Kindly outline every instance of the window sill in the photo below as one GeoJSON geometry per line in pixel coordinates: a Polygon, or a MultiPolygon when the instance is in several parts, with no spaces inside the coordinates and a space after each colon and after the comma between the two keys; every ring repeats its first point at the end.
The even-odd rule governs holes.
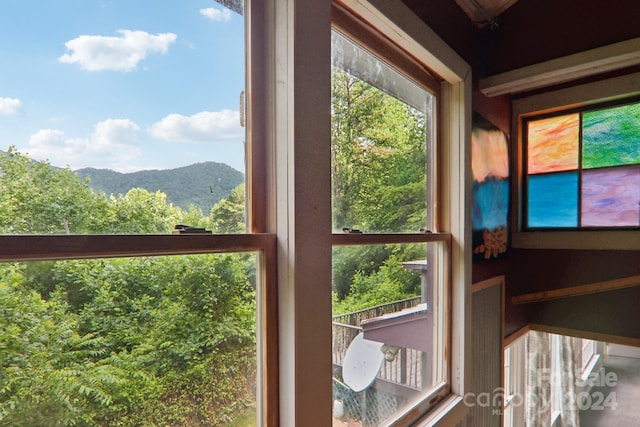
{"type": "Polygon", "coordinates": [[[417,427],[438,427],[455,426],[464,418],[470,408],[464,404],[464,399],[462,396],[454,395],[450,395],[414,425],[417,427]]]}
{"type": "Polygon", "coordinates": [[[640,231],[632,231],[627,230],[623,231],[559,231],[537,232],[515,232],[512,236],[512,247],[526,249],[582,249],[605,250],[640,250],[640,231]]]}

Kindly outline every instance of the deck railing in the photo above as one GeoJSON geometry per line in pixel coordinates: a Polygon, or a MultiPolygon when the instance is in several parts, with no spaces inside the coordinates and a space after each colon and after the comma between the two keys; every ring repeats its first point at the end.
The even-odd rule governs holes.
{"type": "MultiPolygon", "coordinates": [[[[342,366],[345,354],[349,345],[362,329],[360,325],[363,320],[368,319],[414,307],[422,301],[420,296],[377,306],[354,312],[334,316],[332,324],[333,334],[333,363],[337,368],[342,366]]],[[[391,362],[384,362],[378,374],[378,379],[416,389],[421,389],[421,364],[423,359],[421,351],[407,348],[402,348],[391,362]]]]}

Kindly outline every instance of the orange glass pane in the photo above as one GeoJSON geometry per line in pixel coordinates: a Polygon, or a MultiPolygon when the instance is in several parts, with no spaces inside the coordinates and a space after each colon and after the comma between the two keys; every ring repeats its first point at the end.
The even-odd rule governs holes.
{"type": "Polygon", "coordinates": [[[579,113],[528,122],[528,174],[534,174],[558,171],[574,170],[578,168],[579,132],[579,113]]]}

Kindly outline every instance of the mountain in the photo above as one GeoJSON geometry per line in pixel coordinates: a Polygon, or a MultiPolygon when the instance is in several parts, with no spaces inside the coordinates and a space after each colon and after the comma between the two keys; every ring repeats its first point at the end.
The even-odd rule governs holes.
{"type": "Polygon", "coordinates": [[[185,209],[191,204],[200,207],[204,214],[208,214],[212,206],[221,199],[227,197],[233,188],[244,182],[244,174],[225,164],[213,162],[204,162],[178,168],[163,170],[147,170],[130,173],[122,173],[107,169],[84,168],[75,171],[82,179],[86,177],[90,178],[90,187],[96,191],[103,190],[107,195],[114,194],[125,194],[132,188],[143,188],[151,192],[161,191],[167,195],[168,202],[185,209]]]}

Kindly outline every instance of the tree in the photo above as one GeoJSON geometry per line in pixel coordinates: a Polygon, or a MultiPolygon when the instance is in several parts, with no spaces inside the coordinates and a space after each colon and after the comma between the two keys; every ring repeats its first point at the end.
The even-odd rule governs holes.
{"type": "Polygon", "coordinates": [[[241,184],[232,190],[229,196],[216,203],[212,209],[210,215],[210,220],[213,225],[213,230],[217,233],[243,233],[246,231],[245,212],[245,184],[241,184]]]}
{"type": "MultiPolygon", "coordinates": [[[[426,227],[426,124],[427,116],[396,98],[336,67],[332,73],[332,161],[334,230],[346,227],[376,232],[416,232],[426,227]]],[[[338,301],[346,300],[343,304],[334,304],[335,310],[381,304],[408,295],[409,291],[419,294],[415,279],[409,277],[401,267],[401,261],[424,257],[424,250],[417,250],[412,246],[373,245],[369,246],[335,248],[334,253],[333,290],[338,301]],[[410,280],[405,286],[398,286],[400,280],[410,280]]]]}
{"type": "Polygon", "coordinates": [[[181,210],[168,204],[165,194],[159,191],[152,193],[142,188],[132,188],[123,196],[111,196],[106,224],[104,228],[105,232],[121,234],[141,234],[170,233],[180,217],[181,210]]]}
{"type": "Polygon", "coordinates": [[[0,425],[40,426],[95,425],[95,421],[120,393],[119,387],[135,374],[118,366],[111,357],[105,357],[101,337],[92,334],[80,335],[77,327],[78,317],[67,312],[64,302],[57,297],[45,302],[37,292],[23,288],[21,284],[23,278],[19,267],[3,266],[0,282],[0,328],[1,334],[0,369],[2,373],[0,385],[0,425]]]}
{"type": "MultiPolygon", "coordinates": [[[[222,425],[236,411],[255,402],[255,334],[256,328],[255,261],[250,254],[211,255],[33,262],[0,265],[0,424],[33,426],[84,425],[98,426],[169,425],[222,425]]],[[[186,212],[167,203],[165,194],[133,188],[123,196],[107,198],[103,193],[95,193],[71,171],[36,162],[10,148],[9,153],[0,159],[0,232],[168,233],[176,223],[211,224],[196,207],[186,212]],[[58,205],[52,210],[50,204],[53,199],[58,205]]],[[[243,191],[241,186],[215,210],[221,232],[236,230],[242,221],[244,208],[243,191]]]]}
{"type": "Polygon", "coordinates": [[[333,212],[335,228],[352,227],[381,232],[416,231],[425,226],[426,220],[426,146],[425,115],[373,86],[339,69],[334,69],[332,76],[332,146],[333,212]]]}
{"type": "Polygon", "coordinates": [[[88,185],[88,180],[80,181],[76,174],[67,168],[63,169],[51,167],[48,162],[36,162],[18,152],[14,147],[10,147],[7,153],[0,156],[0,232],[8,234],[71,234],[90,233],[102,229],[103,213],[108,205],[104,196],[94,193],[88,185]]]}

